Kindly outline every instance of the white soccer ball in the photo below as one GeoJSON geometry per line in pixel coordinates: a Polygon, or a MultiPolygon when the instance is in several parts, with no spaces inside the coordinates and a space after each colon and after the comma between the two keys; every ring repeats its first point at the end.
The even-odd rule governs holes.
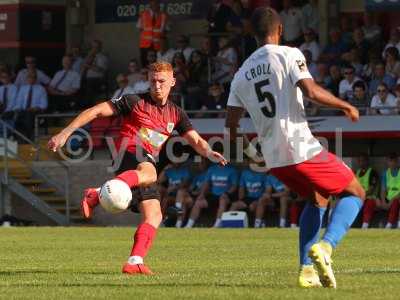
{"type": "Polygon", "coordinates": [[[111,213],[120,213],[128,208],[132,200],[132,193],[130,187],[124,182],[117,179],[113,179],[106,182],[101,188],[99,196],[100,203],[103,208],[107,211],[111,213]]]}

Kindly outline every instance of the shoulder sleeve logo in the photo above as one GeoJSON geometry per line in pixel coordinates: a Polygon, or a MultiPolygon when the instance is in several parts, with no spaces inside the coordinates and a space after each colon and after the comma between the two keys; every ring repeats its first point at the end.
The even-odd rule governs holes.
{"type": "Polygon", "coordinates": [[[300,72],[304,72],[308,71],[306,63],[304,60],[296,60],[296,64],[297,64],[300,71],[300,72]]]}

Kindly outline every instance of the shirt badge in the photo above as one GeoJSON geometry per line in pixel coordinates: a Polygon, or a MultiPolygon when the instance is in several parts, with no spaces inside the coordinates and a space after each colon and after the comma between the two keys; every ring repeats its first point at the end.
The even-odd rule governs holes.
{"type": "Polygon", "coordinates": [[[167,132],[170,133],[173,131],[175,124],[171,122],[170,121],[167,125],[167,132]]]}

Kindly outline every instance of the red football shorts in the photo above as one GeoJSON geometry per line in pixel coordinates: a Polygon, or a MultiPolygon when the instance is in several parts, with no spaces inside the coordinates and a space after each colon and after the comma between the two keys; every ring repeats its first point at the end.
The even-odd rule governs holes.
{"type": "Polygon", "coordinates": [[[326,198],[331,195],[339,195],[348,186],[355,176],[352,170],[342,161],[333,154],[325,150],[308,160],[298,164],[274,168],[271,169],[271,173],[286,185],[290,189],[303,197],[308,197],[314,194],[315,191],[326,198]]]}

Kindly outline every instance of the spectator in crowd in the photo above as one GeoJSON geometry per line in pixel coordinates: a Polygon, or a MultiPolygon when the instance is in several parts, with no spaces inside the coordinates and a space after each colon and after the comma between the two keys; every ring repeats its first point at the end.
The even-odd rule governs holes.
{"type": "MultiPolygon", "coordinates": [[[[159,176],[158,182],[161,186],[160,188],[162,197],[161,202],[162,212],[166,212],[168,207],[173,206],[170,208],[176,208],[176,198],[178,192],[186,194],[188,190],[190,183],[191,175],[188,166],[183,163],[179,163],[175,162],[170,164],[164,168],[163,172],[159,176]]],[[[181,209],[179,209],[179,213],[182,213],[181,209]]]]}
{"type": "Polygon", "coordinates": [[[140,15],[138,21],[136,25],[140,32],[139,45],[140,51],[141,63],[142,67],[146,67],[149,63],[147,59],[147,53],[149,50],[158,51],[160,48],[160,41],[162,36],[164,36],[167,30],[167,14],[161,11],[159,1],[157,0],[150,0],[149,3],[150,4],[149,8],[144,10],[140,15]]]}
{"type": "MultiPolygon", "coordinates": [[[[368,52],[370,48],[370,47],[369,43],[365,40],[363,30],[359,27],[355,29],[354,30],[352,34],[352,39],[351,39],[349,48],[352,50],[357,50],[357,52],[361,60],[361,63],[365,64],[367,62],[368,56],[368,52]]],[[[350,55],[349,51],[347,54],[350,55]]]]}
{"type": "Polygon", "coordinates": [[[399,52],[396,47],[389,47],[386,51],[386,60],[385,73],[390,75],[394,78],[399,78],[400,76],[400,69],[399,52]]]}
{"type": "Polygon", "coordinates": [[[398,114],[398,108],[396,98],[394,95],[389,92],[388,87],[385,83],[381,82],[378,86],[377,90],[377,94],[372,97],[371,104],[370,114],[375,115],[377,114],[386,115],[398,114]]]}
{"type": "Polygon", "coordinates": [[[148,92],[150,88],[150,85],[148,79],[148,69],[144,68],[142,68],[140,72],[140,76],[139,80],[135,82],[135,83],[132,87],[134,93],[138,94],[142,94],[148,92]]]}
{"type": "Polygon", "coordinates": [[[340,18],[340,24],[341,38],[343,43],[349,46],[352,43],[353,39],[353,32],[352,23],[347,15],[342,15],[340,18]]]}
{"type": "Polygon", "coordinates": [[[15,84],[12,83],[11,79],[11,75],[8,71],[4,70],[0,72],[0,80],[2,84],[0,87],[0,109],[1,119],[13,128],[15,128],[15,122],[16,112],[18,108],[16,96],[17,96],[18,88],[15,84]]]}
{"type": "Polygon", "coordinates": [[[345,99],[349,101],[352,100],[353,94],[353,84],[361,79],[356,76],[354,67],[351,65],[346,65],[343,69],[344,79],[340,82],[339,89],[339,94],[340,98],[345,99]]]}
{"type": "Polygon", "coordinates": [[[209,37],[207,36],[202,38],[199,51],[204,55],[207,59],[208,60],[215,55],[216,55],[216,53],[213,48],[212,45],[212,39],[209,37]]]}
{"type": "Polygon", "coordinates": [[[276,201],[280,207],[279,212],[279,227],[282,228],[286,227],[288,204],[290,200],[290,193],[287,187],[275,177],[270,174],[266,178],[266,186],[267,192],[266,190],[267,195],[265,196],[264,201],[260,201],[260,207],[257,208],[259,215],[264,216],[266,208],[270,204],[274,205],[276,201]],[[275,202],[270,203],[267,199],[271,199],[275,202]]]}
{"type": "Polygon", "coordinates": [[[192,228],[199,216],[202,210],[211,206],[218,207],[217,215],[213,227],[219,227],[221,222],[221,216],[228,208],[230,203],[235,200],[238,177],[237,170],[231,165],[222,166],[214,164],[208,168],[205,182],[202,187],[200,195],[197,198],[191,212],[190,217],[186,225],[186,228],[192,228]]]}
{"type": "Polygon", "coordinates": [[[236,71],[238,64],[238,56],[236,51],[233,47],[230,40],[226,37],[219,37],[219,50],[217,55],[214,59],[215,65],[215,71],[213,75],[213,81],[223,84],[226,89],[229,85],[236,71]]]}
{"type": "MultiPolygon", "coordinates": [[[[176,94],[181,94],[185,93],[185,86],[188,80],[189,76],[189,69],[186,63],[185,57],[183,53],[178,51],[174,54],[172,65],[174,70],[174,74],[176,81],[175,85],[173,88],[173,92],[176,94]]],[[[177,99],[182,96],[180,96],[173,101],[178,104],[177,99]]]]}
{"type": "Polygon", "coordinates": [[[315,62],[318,60],[320,53],[320,48],[318,43],[315,38],[315,34],[313,30],[310,28],[306,28],[304,31],[304,38],[305,42],[300,46],[300,50],[304,53],[304,50],[309,50],[312,54],[312,61],[315,62]]]}
{"type": "Polygon", "coordinates": [[[160,40],[160,48],[157,52],[157,61],[162,61],[170,63],[172,63],[173,58],[176,51],[175,49],[171,48],[169,48],[167,36],[162,36],[160,40]]]}
{"type": "Polygon", "coordinates": [[[246,60],[258,47],[257,42],[252,32],[251,24],[250,20],[250,16],[247,16],[242,19],[243,24],[243,31],[241,43],[241,46],[243,50],[243,60],[246,60]]]}
{"type": "Polygon", "coordinates": [[[216,2],[209,14],[208,18],[209,28],[209,33],[226,33],[227,31],[227,25],[233,13],[232,8],[232,2],[233,1],[229,0],[228,1],[224,0],[225,1],[216,2]]]}
{"type": "Polygon", "coordinates": [[[242,17],[243,19],[244,10],[243,6],[240,0],[232,0],[231,11],[232,12],[230,16],[226,25],[227,32],[237,36],[243,33],[243,24],[242,17]]]}
{"type": "Polygon", "coordinates": [[[25,59],[26,68],[23,69],[19,71],[16,78],[15,83],[17,86],[21,86],[27,84],[28,82],[28,78],[27,80],[28,73],[36,73],[37,75],[37,81],[36,83],[46,86],[50,83],[50,78],[42,71],[36,68],[36,58],[32,56],[26,56],[25,59]]]}
{"type": "Polygon", "coordinates": [[[360,114],[364,115],[367,114],[370,103],[368,95],[366,90],[366,86],[364,82],[362,81],[358,81],[353,84],[353,96],[349,103],[356,107],[357,107],[360,112],[360,114]]]}
{"type": "Polygon", "coordinates": [[[114,93],[112,97],[112,99],[117,99],[125,95],[131,94],[135,94],[136,92],[133,87],[129,85],[129,81],[127,75],[121,73],[116,76],[116,80],[118,87],[118,88],[114,93]]]}
{"type": "Polygon", "coordinates": [[[398,155],[395,153],[393,153],[388,156],[387,161],[387,165],[388,167],[382,175],[381,190],[380,208],[384,210],[388,211],[387,223],[385,228],[388,229],[395,227],[397,221],[397,227],[400,228],[399,212],[400,206],[400,175],[399,170],[398,155]]]}
{"type": "MultiPolygon", "coordinates": [[[[315,35],[319,32],[319,17],[318,0],[310,0],[305,2],[307,3],[303,5],[302,10],[302,18],[303,24],[302,28],[306,30],[312,30],[315,35]]],[[[313,59],[315,60],[314,57],[313,55],[313,59]]]]}
{"type": "Polygon", "coordinates": [[[198,118],[206,117],[213,118],[224,118],[227,101],[227,95],[224,90],[223,86],[217,83],[214,83],[209,86],[208,92],[209,94],[203,102],[201,108],[205,113],[199,113],[195,116],[198,118]],[[207,114],[206,112],[211,110],[214,111],[222,111],[217,114],[207,114]]]}
{"type": "Polygon", "coordinates": [[[373,14],[369,12],[365,12],[363,18],[364,26],[363,24],[362,30],[364,31],[365,39],[372,45],[376,43],[380,43],[381,39],[382,32],[382,28],[377,24],[377,15],[373,15],[373,14]]]}
{"type": "Polygon", "coordinates": [[[72,58],[72,65],[71,69],[79,74],[81,73],[82,65],[84,63],[84,59],[81,53],[81,48],[78,46],[73,46],[71,49],[70,54],[72,58]]]}
{"type": "Polygon", "coordinates": [[[199,196],[201,192],[201,188],[205,182],[207,173],[208,161],[202,158],[201,162],[198,164],[197,173],[193,178],[190,185],[189,189],[179,189],[177,193],[176,199],[175,206],[177,210],[177,218],[176,227],[181,229],[183,222],[186,218],[188,213],[193,205],[194,200],[199,196]]]}
{"type": "Polygon", "coordinates": [[[177,39],[177,43],[176,52],[181,52],[184,56],[186,62],[189,62],[191,55],[194,50],[195,49],[190,46],[190,41],[188,37],[184,35],[179,35],[177,39]]]}
{"type": "Polygon", "coordinates": [[[208,66],[205,58],[203,54],[199,50],[195,50],[192,54],[189,62],[188,67],[189,74],[186,86],[187,97],[189,101],[185,103],[185,108],[192,110],[196,110],[200,109],[201,105],[201,100],[205,95],[204,91],[208,85],[208,66]]]}
{"type": "Polygon", "coordinates": [[[329,33],[330,42],[329,40],[329,42],[323,50],[320,57],[321,60],[329,64],[336,64],[340,63],[340,59],[343,54],[348,51],[348,46],[342,41],[341,37],[341,33],[339,29],[337,28],[332,28],[329,33]]]}
{"type": "Polygon", "coordinates": [[[48,87],[48,93],[50,97],[49,106],[49,111],[67,111],[76,108],[76,103],[77,99],[73,98],[75,97],[80,88],[81,82],[80,74],[72,70],[72,57],[66,54],[62,59],[62,65],[63,69],[57,72],[52,79],[48,87]]]}
{"type": "Polygon", "coordinates": [[[382,58],[385,59],[386,55],[386,50],[390,47],[396,47],[399,52],[400,52],[400,33],[398,28],[392,28],[390,32],[390,38],[388,42],[385,46],[383,51],[382,52],[382,58]]]}
{"type": "Polygon", "coordinates": [[[376,50],[372,49],[369,51],[368,52],[368,59],[366,64],[364,65],[362,73],[362,77],[365,78],[363,79],[369,82],[374,76],[375,68],[376,64],[377,64],[382,61],[381,60],[379,54],[376,50]]]}
{"type": "Polygon", "coordinates": [[[101,92],[105,85],[107,80],[106,76],[108,69],[108,58],[102,51],[103,46],[101,40],[93,40],[91,44],[91,48],[82,65],[81,72],[82,80],[84,91],[84,101],[86,101],[82,103],[82,107],[91,106],[95,100],[98,96],[99,92],[101,92]]]}
{"type": "Polygon", "coordinates": [[[353,66],[356,77],[357,76],[361,77],[363,73],[363,70],[364,66],[361,62],[360,52],[359,49],[355,48],[354,48],[349,51],[349,59],[348,63],[353,66]]]}
{"type": "Polygon", "coordinates": [[[27,77],[27,84],[20,87],[17,96],[16,100],[18,108],[18,112],[16,120],[16,129],[26,135],[29,139],[33,139],[34,127],[34,120],[36,114],[42,113],[46,110],[48,105],[48,101],[47,94],[45,88],[41,85],[37,83],[37,77],[36,72],[28,72],[27,77]]]}
{"type": "Polygon", "coordinates": [[[317,65],[317,70],[316,74],[314,78],[315,82],[316,82],[323,87],[327,89],[330,84],[331,80],[330,75],[329,77],[329,72],[327,64],[322,62],[318,62],[317,65]]]}
{"type": "Polygon", "coordinates": [[[338,65],[331,65],[329,68],[330,84],[329,82],[328,88],[334,95],[338,97],[339,95],[339,86],[342,79],[340,68],[338,65]]]}
{"type": "Polygon", "coordinates": [[[232,203],[230,210],[232,211],[243,210],[247,210],[256,216],[256,220],[254,226],[256,228],[260,228],[262,225],[264,216],[262,214],[261,216],[256,214],[259,201],[267,201],[263,199],[269,196],[265,193],[266,191],[266,176],[264,171],[260,171],[252,170],[247,163],[247,167],[241,172],[239,183],[239,187],[238,196],[237,200],[232,203]]]}
{"type": "Polygon", "coordinates": [[[385,65],[383,62],[379,62],[375,64],[374,74],[370,82],[369,83],[369,94],[371,95],[375,95],[377,91],[378,85],[383,82],[390,90],[395,86],[396,82],[395,78],[385,72],[385,65]]]}
{"type": "Polygon", "coordinates": [[[372,218],[376,207],[379,203],[379,177],[377,172],[372,168],[370,164],[368,155],[365,153],[359,156],[357,160],[357,164],[359,168],[355,172],[355,173],[360,183],[364,189],[366,193],[366,200],[364,201],[363,214],[362,221],[363,219],[362,228],[367,229],[372,218]]]}
{"type": "Polygon", "coordinates": [[[283,44],[290,46],[297,47],[302,44],[302,39],[303,19],[301,10],[293,5],[291,0],[283,0],[283,9],[280,13],[281,19],[283,26],[283,44]]]}
{"type": "Polygon", "coordinates": [[[132,86],[138,81],[140,81],[142,77],[140,71],[139,65],[137,59],[134,58],[130,60],[128,64],[128,71],[127,75],[128,83],[131,87],[132,86]]]}
{"type": "Polygon", "coordinates": [[[155,63],[157,60],[157,54],[155,50],[150,49],[150,50],[147,51],[147,61],[148,65],[144,66],[146,67],[151,64],[155,63]]]}
{"type": "Polygon", "coordinates": [[[312,59],[312,52],[309,50],[302,50],[303,54],[306,60],[307,67],[309,71],[313,78],[314,78],[317,76],[318,72],[317,65],[312,59]]]}

